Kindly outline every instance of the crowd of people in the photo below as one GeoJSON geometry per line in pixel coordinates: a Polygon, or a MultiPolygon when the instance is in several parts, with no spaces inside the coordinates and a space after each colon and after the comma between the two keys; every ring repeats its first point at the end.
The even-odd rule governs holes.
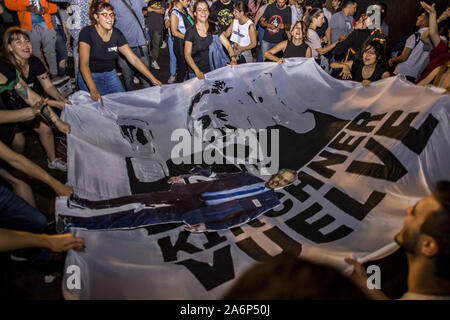
{"type": "MultiPolygon", "coordinates": [[[[395,75],[401,75],[407,80],[419,85],[434,85],[450,91],[450,76],[449,27],[450,7],[439,8],[434,4],[420,1],[423,11],[416,20],[417,32],[401,39],[388,55],[389,27],[386,20],[388,8],[384,2],[374,1],[381,18],[378,25],[370,12],[356,17],[358,0],[332,0],[329,9],[325,0],[253,0],[243,1],[221,0],[170,0],[30,0],[1,0],[0,5],[0,35],[2,39],[0,64],[0,239],[23,239],[0,243],[1,251],[37,246],[57,251],[83,248],[83,240],[72,235],[50,236],[40,234],[47,228],[47,218],[37,209],[31,187],[15,174],[14,168],[49,185],[57,195],[70,196],[73,192],[72,188],[63,184],[24,156],[25,140],[24,132],[31,129],[37,133],[46,155],[49,169],[67,171],[67,165],[62,157],[56,157],[55,134],[63,135],[70,133],[70,126],[59,118],[59,111],[72,103],[56,84],[62,79],[69,76],[69,57],[73,57],[73,69],[77,89],[88,92],[93,100],[103,104],[102,95],[162,85],[151,70],[160,70],[161,59],[160,50],[168,47],[170,75],[167,84],[180,83],[192,78],[205,79],[208,72],[221,67],[247,63],[270,61],[282,63],[287,59],[295,57],[313,58],[322,69],[336,78],[360,82],[364,85],[395,75]]],[[[445,192],[439,192],[438,206],[430,211],[447,214],[447,218],[436,218],[432,226],[448,226],[449,204],[448,185],[441,185],[445,192]]],[[[439,239],[436,251],[421,249],[421,254],[434,258],[442,253],[449,264],[448,240],[418,226],[419,230],[428,237],[439,239]]],[[[430,292],[418,290],[424,294],[449,296],[448,272],[444,271],[444,286],[436,286],[437,290],[430,292]]],[[[30,253],[13,251],[26,257],[30,253]]],[[[349,261],[359,270],[356,261],[349,261]]],[[[405,241],[406,233],[398,241],[405,241]]]]}

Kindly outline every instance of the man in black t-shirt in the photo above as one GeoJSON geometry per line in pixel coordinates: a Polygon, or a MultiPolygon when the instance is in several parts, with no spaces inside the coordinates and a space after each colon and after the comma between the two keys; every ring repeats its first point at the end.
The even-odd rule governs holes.
{"type": "Polygon", "coordinates": [[[217,22],[219,26],[221,32],[224,32],[232,22],[234,18],[233,11],[234,10],[233,6],[233,2],[230,0],[218,0],[211,5],[210,12],[210,18],[213,22],[217,22]]]}
{"type": "Polygon", "coordinates": [[[290,35],[289,33],[292,22],[292,12],[290,7],[286,5],[287,0],[278,0],[274,4],[268,5],[260,21],[262,27],[265,27],[264,35],[261,46],[261,50],[264,57],[265,52],[276,46],[276,45],[282,41],[285,33],[286,33],[289,39],[290,35]]]}

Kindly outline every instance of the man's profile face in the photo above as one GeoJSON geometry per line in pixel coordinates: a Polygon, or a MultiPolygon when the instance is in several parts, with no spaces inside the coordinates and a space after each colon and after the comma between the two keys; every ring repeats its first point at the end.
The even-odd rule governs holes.
{"type": "Polygon", "coordinates": [[[295,176],[292,172],[286,171],[285,170],[282,174],[278,173],[274,175],[271,176],[271,177],[267,182],[265,186],[268,188],[273,189],[277,189],[282,188],[295,180],[295,176]]]}
{"type": "Polygon", "coordinates": [[[433,212],[441,210],[441,206],[437,200],[431,195],[430,196],[423,198],[412,207],[406,209],[406,215],[403,227],[401,231],[395,236],[395,240],[405,251],[405,252],[413,254],[413,253],[417,252],[417,245],[421,234],[420,229],[423,224],[429,215],[433,212]]]}

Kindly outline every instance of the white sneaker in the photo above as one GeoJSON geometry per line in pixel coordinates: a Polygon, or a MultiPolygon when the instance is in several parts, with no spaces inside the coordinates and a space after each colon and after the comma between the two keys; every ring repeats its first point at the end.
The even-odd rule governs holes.
{"type": "Polygon", "coordinates": [[[152,67],[153,68],[157,70],[160,70],[160,66],[158,64],[156,60],[154,60],[151,65],[152,67]]]}
{"type": "Polygon", "coordinates": [[[167,46],[167,44],[164,40],[162,44],[160,47],[161,49],[165,49],[167,46]]]}
{"type": "Polygon", "coordinates": [[[140,80],[135,76],[134,75],[133,82],[135,84],[139,84],[140,82],[140,80]]]}
{"type": "Polygon", "coordinates": [[[171,75],[167,82],[168,84],[172,84],[176,82],[176,77],[172,75],[171,75]]]}
{"type": "Polygon", "coordinates": [[[58,170],[65,172],[67,171],[67,165],[61,158],[57,158],[51,162],[47,159],[48,164],[48,168],[58,170]]]}

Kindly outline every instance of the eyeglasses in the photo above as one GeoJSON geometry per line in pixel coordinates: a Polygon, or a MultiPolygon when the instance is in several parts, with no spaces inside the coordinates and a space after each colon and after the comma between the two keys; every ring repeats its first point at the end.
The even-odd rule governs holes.
{"type": "Polygon", "coordinates": [[[108,16],[112,18],[115,18],[116,14],[114,13],[97,13],[100,15],[104,17],[105,18],[109,17],[108,16]]]}

